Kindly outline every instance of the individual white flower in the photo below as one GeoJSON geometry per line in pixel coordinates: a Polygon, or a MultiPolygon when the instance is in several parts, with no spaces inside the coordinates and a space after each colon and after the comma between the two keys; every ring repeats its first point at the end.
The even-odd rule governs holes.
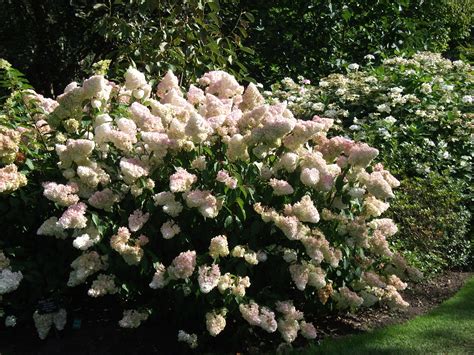
{"type": "Polygon", "coordinates": [[[222,235],[220,235],[211,239],[210,245],[209,248],[209,253],[211,257],[215,259],[218,257],[224,257],[230,254],[228,244],[226,236],[222,235]]]}
{"type": "Polygon", "coordinates": [[[208,331],[210,335],[214,337],[216,336],[223,331],[226,325],[225,312],[221,313],[219,313],[215,311],[211,312],[206,313],[206,326],[208,331]]]}
{"type": "Polygon", "coordinates": [[[474,100],[474,96],[468,95],[466,95],[462,97],[462,102],[466,104],[472,104],[474,100]]]}
{"type": "Polygon", "coordinates": [[[146,85],[147,85],[146,79],[144,74],[140,72],[136,69],[132,67],[129,67],[125,74],[125,81],[126,79],[125,87],[130,90],[132,90],[137,89],[146,85]]]}
{"type": "Polygon", "coordinates": [[[169,220],[162,225],[160,229],[162,235],[164,239],[170,239],[179,234],[181,231],[180,227],[173,220],[169,220]]]}
{"type": "Polygon", "coordinates": [[[5,326],[8,327],[15,327],[16,325],[16,317],[12,315],[10,315],[5,318],[5,326]]]}
{"type": "Polygon", "coordinates": [[[9,293],[17,289],[23,277],[22,273],[20,271],[16,272],[11,271],[9,268],[7,268],[0,271],[0,296],[4,294],[9,293]]]}
{"type": "Polygon", "coordinates": [[[301,182],[305,185],[309,187],[315,187],[318,183],[320,179],[320,175],[318,170],[315,168],[305,168],[301,171],[300,178],[301,182]]]}
{"type": "Polygon", "coordinates": [[[390,124],[392,124],[398,121],[392,116],[388,116],[383,120],[386,122],[390,124]]]}
{"type": "Polygon", "coordinates": [[[198,345],[198,339],[196,334],[190,334],[182,330],[179,330],[178,335],[178,341],[187,343],[191,349],[195,349],[198,345]]]}
{"type": "Polygon", "coordinates": [[[351,70],[353,70],[354,71],[359,69],[359,65],[356,63],[352,63],[348,65],[348,69],[351,70]]]}

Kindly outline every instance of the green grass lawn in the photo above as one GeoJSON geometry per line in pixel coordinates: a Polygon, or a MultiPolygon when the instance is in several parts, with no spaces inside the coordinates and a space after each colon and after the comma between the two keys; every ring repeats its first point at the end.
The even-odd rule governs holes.
{"type": "Polygon", "coordinates": [[[316,354],[320,353],[327,354],[474,354],[474,278],[471,278],[463,288],[453,297],[428,314],[416,318],[404,324],[396,325],[359,335],[351,336],[341,339],[329,339],[322,342],[321,346],[312,346],[304,353],[309,354],[316,354]]]}

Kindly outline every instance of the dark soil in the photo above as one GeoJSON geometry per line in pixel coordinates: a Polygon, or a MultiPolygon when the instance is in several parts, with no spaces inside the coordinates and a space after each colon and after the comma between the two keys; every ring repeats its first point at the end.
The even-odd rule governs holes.
{"type": "MultiPolygon", "coordinates": [[[[46,340],[39,340],[34,327],[18,327],[0,330],[0,355],[19,354],[36,354],[40,355],[61,354],[141,354],[181,354],[187,351],[185,347],[177,348],[175,342],[168,340],[176,338],[176,334],[165,324],[156,324],[143,327],[136,331],[122,329],[105,314],[100,317],[88,317],[89,321],[83,320],[80,329],[72,329],[71,319],[65,330],[58,332],[52,329],[46,340]]],[[[410,284],[407,290],[402,293],[404,299],[411,304],[407,309],[400,311],[395,311],[382,307],[361,311],[355,314],[347,314],[336,316],[328,316],[316,322],[320,338],[329,337],[338,337],[362,332],[392,324],[401,323],[418,315],[426,313],[456,293],[473,273],[449,272],[431,280],[416,284],[410,284]]]]}

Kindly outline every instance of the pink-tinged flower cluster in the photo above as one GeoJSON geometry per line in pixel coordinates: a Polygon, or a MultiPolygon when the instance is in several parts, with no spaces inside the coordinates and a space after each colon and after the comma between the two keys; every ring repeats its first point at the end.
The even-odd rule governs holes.
{"type": "Polygon", "coordinates": [[[75,204],[79,202],[79,197],[77,194],[79,190],[78,185],[74,183],[69,183],[68,185],[58,184],[54,182],[43,183],[43,194],[45,197],[61,206],[69,206],[75,204]]]}
{"type": "Polygon", "coordinates": [[[292,343],[297,337],[300,330],[303,336],[308,339],[312,339],[316,338],[316,330],[312,323],[309,323],[304,320],[304,314],[300,311],[295,308],[292,301],[286,301],[282,302],[280,301],[276,303],[276,308],[278,312],[282,313],[283,317],[278,319],[277,328],[286,343],[292,343]]]}
{"type": "Polygon", "coordinates": [[[278,163],[277,168],[285,169],[286,171],[291,173],[297,169],[299,161],[299,155],[293,152],[287,152],[283,154],[282,155],[278,163]]]}
{"type": "Polygon", "coordinates": [[[123,175],[123,180],[127,183],[132,183],[141,177],[148,176],[149,170],[145,163],[137,159],[127,158],[122,158],[120,161],[120,168],[123,175]]]}
{"type": "Polygon", "coordinates": [[[228,172],[224,170],[220,170],[217,175],[216,180],[219,182],[224,183],[227,187],[231,189],[235,189],[237,186],[238,180],[230,176],[228,172]]]}
{"type": "Polygon", "coordinates": [[[188,172],[182,168],[177,168],[175,173],[170,176],[170,184],[169,182],[170,191],[174,193],[179,192],[183,192],[187,191],[191,189],[191,185],[197,181],[197,176],[188,172]]]}
{"type": "Polygon", "coordinates": [[[383,301],[393,308],[401,308],[401,309],[405,308],[409,306],[409,303],[403,300],[402,296],[399,293],[396,287],[392,285],[388,285],[385,290],[385,292],[383,296],[383,301]]]}
{"type": "Polygon", "coordinates": [[[68,287],[72,287],[76,286],[85,282],[87,278],[98,271],[106,269],[108,267],[107,260],[107,256],[100,256],[96,251],[91,251],[81,255],[74,260],[71,264],[73,271],[71,271],[68,282],[68,287]]]}
{"type": "Polygon", "coordinates": [[[260,327],[269,333],[274,333],[277,329],[277,322],[275,318],[275,313],[266,307],[261,307],[256,303],[254,301],[250,301],[250,303],[246,304],[243,303],[239,305],[239,309],[242,316],[251,326],[258,326],[260,327]]]}
{"type": "Polygon", "coordinates": [[[342,258],[342,253],[340,249],[331,246],[329,242],[324,235],[319,229],[313,229],[311,234],[302,239],[301,240],[307,254],[311,258],[311,262],[317,265],[324,261],[330,265],[335,268],[338,267],[339,263],[342,258]]]}
{"type": "Polygon", "coordinates": [[[196,265],[196,251],[188,251],[180,253],[172,262],[172,263],[168,268],[168,272],[169,276],[173,279],[186,279],[190,277],[194,272],[196,265]]]}
{"type": "Polygon", "coordinates": [[[309,323],[303,320],[303,321],[300,322],[300,325],[301,335],[307,339],[314,339],[318,336],[317,335],[316,329],[312,323],[309,323]]]}
{"type": "Polygon", "coordinates": [[[374,159],[378,156],[379,152],[377,149],[371,147],[364,143],[360,143],[353,145],[349,152],[348,163],[352,165],[357,167],[366,168],[371,162],[374,159]]]}
{"type": "Polygon", "coordinates": [[[150,94],[151,90],[151,86],[147,82],[144,74],[140,72],[136,69],[132,67],[129,67],[125,74],[125,87],[130,93],[134,98],[139,99],[147,98],[150,94]]]}
{"type": "Polygon", "coordinates": [[[197,157],[191,162],[191,167],[195,169],[200,171],[204,171],[207,167],[206,157],[202,155],[197,157]]]}
{"type": "Polygon", "coordinates": [[[151,214],[147,213],[142,213],[144,212],[140,210],[136,210],[129,216],[128,221],[129,228],[131,232],[136,232],[141,229],[148,220],[151,214]]]}
{"type": "Polygon", "coordinates": [[[226,313],[226,309],[218,311],[215,310],[211,312],[206,313],[206,326],[208,331],[210,335],[214,337],[216,336],[223,331],[226,325],[226,321],[225,317],[226,313]]]}
{"type": "Polygon", "coordinates": [[[20,173],[17,168],[15,164],[11,164],[4,167],[5,168],[0,168],[0,193],[10,193],[26,185],[27,184],[27,180],[26,176],[20,173]]]}
{"type": "Polygon", "coordinates": [[[88,291],[88,295],[92,297],[98,297],[103,296],[107,294],[114,294],[118,292],[118,288],[115,284],[115,277],[112,275],[99,274],[97,279],[93,281],[91,286],[88,291]]]}
{"type": "Polygon", "coordinates": [[[65,145],[57,144],[55,148],[60,161],[60,166],[65,169],[69,168],[74,162],[78,165],[83,165],[87,166],[90,162],[89,158],[94,150],[95,146],[95,142],[87,139],[68,139],[65,145]]]}
{"type": "Polygon", "coordinates": [[[53,236],[57,238],[63,239],[67,237],[67,235],[63,228],[59,225],[57,217],[51,217],[44,222],[42,224],[37,231],[37,235],[53,236]]]}
{"type": "Polygon", "coordinates": [[[131,234],[129,230],[125,227],[120,227],[117,232],[117,234],[113,235],[110,240],[110,244],[111,248],[119,253],[124,259],[127,264],[132,265],[137,265],[141,260],[144,254],[144,252],[141,246],[142,243],[140,239],[136,239],[132,245],[131,238],[131,234]]]}
{"type": "Polygon", "coordinates": [[[303,168],[300,175],[300,180],[305,186],[312,187],[316,187],[320,180],[320,177],[319,170],[315,168],[303,168]]]}
{"type": "Polygon", "coordinates": [[[74,239],[73,244],[74,247],[81,250],[87,250],[95,244],[99,242],[101,238],[99,231],[93,225],[89,225],[88,227],[82,230],[76,230],[73,234],[74,239]]]}
{"type": "Polygon", "coordinates": [[[233,275],[228,272],[220,277],[219,281],[217,286],[221,294],[226,294],[228,289],[233,296],[244,297],[246,293],[246,289],[251,285],[249,276],[242,277],[233,275]]]}
{"type": "Polygon", "coordinates": [[[269,184],[273,189],[273,191],[274,195],[278,196],[285,195],[289,195],[293,194],[294,190],[293,187],[287,182],[288,181],[275,179],[273,178],[274,179],[270,179],[269,184]]]}
{"type": "Polygon", "coordinates": [[[286,237],[290,240],[300,240],[306,237],[311,231],[309,227],[304,224],[295,216],[287,216],[281,215],[271,208],[266,208],[261,205],[261,203],[257,203],[253,206],[256,213],[260,215],[263,221],[267,223],[272,221],[278,229],[279,228],[286,237]]]}
{"type": "Polygon", "coordinates": [[[86,227],[87,223],[87,218],[85,214],[87,207],[87,205],[82,202],[77,203],[69,206],[59,219],[57,223],[61,228],[66,229],[81,229],[86,227]]]}
{"type": "Polygon", "coordinates": [[[192,190],[184,195],[187,206],[191,208],[197,208],[201,215],[207,218],[216,218],[219,212],[222,207],[222,201],[213,196],[210,191],[192,190]]]}
{"type": "Polygon", "coordinates": [[[16,157],[16,155],[19,150],[19,145],[21,137],[20,133],[12,129],[10,129],[4,126],[0,125],[0,163],[13,163],[16,157]]]}
{"type": "Polygon", "coordinates": [[[156,205],[162,206],[163,212],[173,217],[177,217],[181,213],[183,209],[183,205],[179,202],[175,200],[175,195],[170,192],[161,192],[153,196],[153,199],[156,205]]]}
{"type": "Polygon", "coordinates": [[[120,199],[118,195],[114,193],[111,189],[107,188],[106,189],[99,191],[94,192],[88,199],[88,203],[89,205],[98,209],[102,209],[107,211],[110,210],[115,203],[119,202],[120,199]]]}
{"type": "Polygon", "coordinates": [[[16,272],[13,271],[8,267],[4,268],[0,268],[0,296],[4,294],[9,293],[17,289],[18,288],[20,283],[23,278],[23,274],[20,271],[16,272]]]}
{"type": "Polygon", "coordinates": [[[287,215],[294,215],[302,222],[314,223],[318,223],[320,219],[319,213],[309,195],[304,195],[301,200],[293,205],[285,205],[284,213],[287,215]]]}
{"type": "Polygon", "coordinates": [[[321,267],[313,265],[312,263],[306,263],[301,264],[294,264],[290,265],[289,270],[292,279],[296,286],[300,291],[305,290],[306,286],[309,285],[318,289],[323,288],[326,284],[326,279],[325,281],[326,274],[321,267]]]}
{"type": "Polygon", "coordinates": [[[252,265],[256,265],[259,263],[258,256],[257,252],[253,251],[247,247],[241,245],[237,245],[232,249],[231,256],[237,258],[243,258],[248,264],[252,265]]]}
{"type": "Polygon", "coordinates": [[[338,308],[343,309],[348,308],[353,309],[357,308],[363,304],[364,300],[362,297],[358,296],[358,294],[347,287],[342,287],[337,290],[339,291],[332,294],[332,298],[336,300],[338,308]]]}
{"type": "MultiPolygon", "coordinates": [[[[393,183],[391,180],[387,181],[382,173],[378,171],[375,171],[370,174],[364,172],[360,174],[360,180],[366,187],[368,192],[372,194],[374,197],[382,200],[395,197],[394,196],[391,185],[389,181],[393,183]]],[[[392,187],[397,187],[400,184],[396,184],[396,185],[392,187]]]]}
{"type": "Polygon", "coordinates": [[[198,273],[198,279],[200,290],[204,293],[208,293],[214,289],[218,284],[221,275],[220,270],[218,264],[212,264],[211,266],[203,265],[199,266],[198,273]]]}
{"type": "Polygon", "coordinates": [[[180,227],[172,220],[166,222],[161,226],[160,231],[164,239],[170,239],[174,237],[180,233],[181,231],[180,227]]]}
{"type": "Polygon", "coordinates": [[[166,276],[166,268],[162,263],[158,263],[156,264],[155,265],[155,272],[153,276],[153,278],[149,285],[150,288],[155,289],[160,289],[164,287],[168,284],[169,280],[166,276]]]}

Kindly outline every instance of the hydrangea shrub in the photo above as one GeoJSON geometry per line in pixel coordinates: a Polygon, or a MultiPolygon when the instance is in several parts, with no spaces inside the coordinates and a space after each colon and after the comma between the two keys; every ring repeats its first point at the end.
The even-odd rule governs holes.
{"type": "MultiPolygon", "coordinates": [[[[309,120],[296,119],[285,103],[267,104],[255,85],[242,86],[230,75],[222,71],[209,72],[185,91],[179,86],[177,77],[170,71],[154,89],[141,72],[131,68],[125,73],[125,83],[115,83],[97,74],[81,83],[70,83],[55,102],[30,92],[26,100],[35,101],[44,110],[34,123],[53,145],[49,145],[58,166],[42,175],[37,182],[51,207],[49,216],[37,229],[37,239],[59,240],[71,256],[69,277],[62,281],[64,287],[77,288],[84,297],[117,299],[123,309],[123,316],[118,323],[123,328],[135,328],[150,319],[168,317],[170,327],[176,328],[177,340],[195,348],[201,343],[210,344],[214,338],[237,333],[249,337],[253,334],[270,341],[280,338],[289,344],[299,336],[309,339],[316,338],[318,314],[334,308],[352,310],[381,302],[393,307],[408,306],[398,292],[407,286],[401,279],[406,274],[418,276],[416,271],[390,250],[387,240],[398,231],[393,221],[382,217],[399,183],[381,164],[373,164],[379,151],[366,144],[338,136],[327,138],[333,119],[316,116],[309,120]]],[[[45,337],[53,322],[59,330],[64,316],[63,310],[49,317],[34,316],[41,336],[45,337]]],[[[1,139],[8,140],[8,133],[2,133],[1,139]]],[[[6,174],[7,186],[14,186],[6,174]]],[[[7,147],[5,156],[15,149],[7,147]]]]}

